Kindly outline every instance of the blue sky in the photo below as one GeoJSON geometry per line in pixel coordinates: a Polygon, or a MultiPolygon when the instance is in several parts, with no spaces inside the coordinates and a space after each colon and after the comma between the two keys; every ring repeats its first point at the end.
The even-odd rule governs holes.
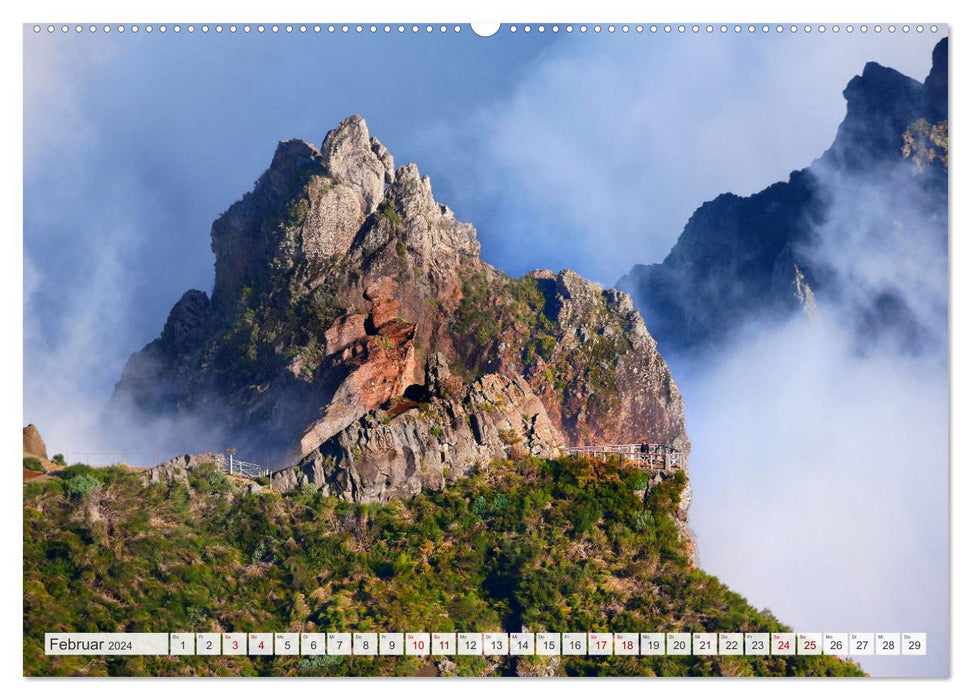
{"type": "MultiPolygon", "coordinates": [[[[25,28],[24,180],[24,419],[38,424],[53,449],[87,448],[84,418],[103,406],[129,355],[157,336],[172,304],[190,287],[210,291],[213,271],[208,232],[212,221],[248,189],[269,163],[278,139],[298,137],[317,144],[344,115],[360,113],[399,163],[416,162],[431,178],[437,197],[478,228],[485,260],[517,276],[535,267],[572,268],[609,286],[634,264],[660,261],[695,208],[725,190],[748,195],[807,165],[828,146],[845,111],[841,89],[871,59],[923,81],[937,34],[662,35],[502,33],[486,40],[469,32],[425,35],[186,35],[35,35],[25,28]]],[[[744,529],[725,529],[723,489],[733,484],[718,447],[739,428],[721,413],[723,393],[749,391],[741,405],[753,416],[779,393],[770,371],[738,387],[737,354],[706,374],[678,375],[688,401],[700,550],[708,555],[715,572],[795,625],[819,619],[820,601],[801,606],[791,587],[773,590],[733,555],[748,546],[744,529]]],[[[881,405],[901,366],[861,367],[838,356],[817,373],[845,387],[856,381],[881,405]]],[[[791,329],[772,342],[745,349],[749,371],[809,342],[791,329]]],[[[882,494],[862,518],[901,496],[873,490],[874,461],[860,474],[860,494],[882,494]]],[[[804,541],[803,561],[826,556],[829,540],[804,541]]],[[[940,416],[940,382],[926,392],[927,415],[940,416]]],[[[781,568],[785,535],[761,542],[781,568]]],[[[922,599],[940,600],[940,576],[928,576],[922,599]]],[[[941,519],[929,520],[921,514],[921,533],[938,536],[941,519]]],[[[841,558],[833,575],[848,576],[859,558],[841,558]]],[[[912,437],[940,441],[939,420],[912,437]]],[[[746,497],[770,509],[769,495],[754,488],[746,497]]],[[[851,595],[834,610],[866,609],[851,595]]],[[[941,628],[939,606],[920,619],[941,628]]],[[[946,556],[938,551],[926,571],[938,571],[946,556]]],[[[790,509],[801,500],[796,492],[778,502],[790,509]]],[[[889,416],[883,428],[891,438],[899,417],[889,416]]],[[[865,415],[872,407],[862,400],[852,415],[865,415]]],[[[868,570],[882,576],[888,569],[875,564],[868,570]]],[[[937,657],[929,668],[939,672],[944,659],[937,657]]],[[[870,546],[852,556],[888,549],[870,546]]],[[[901,387],[921,399],[921,388],[901,387]]]]}

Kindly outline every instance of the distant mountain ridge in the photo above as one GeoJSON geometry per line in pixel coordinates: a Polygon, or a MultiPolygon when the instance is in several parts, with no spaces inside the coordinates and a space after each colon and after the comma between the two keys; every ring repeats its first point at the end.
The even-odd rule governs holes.
{"type": "MultiPolygon", "coordinates": [[[[872,61],[843,91],[848,110],[831,147],[809,167],[791,173],[789,178],[748,197],[725,193],[696,209],[671,251],[661,263],[635,266],[616,285],[631,294],[665,352],[702,353],[725,340],[749,321],[781,318],[805,306],[806,290],[823,298],[841,295],[848,280],[840,277],[829,263],[815,255],[820,229],[833,224],[839,189],[865,184],[878,190],[888,203],[884,219],[866,223],[873,226],[909,225],[908,234],[933,237],[946,250],[947,226],[947,38],[942,39],[933,49],[932,68],[923,84],[872,61]]],[[[872,293],[873,301],[855,309],[854,320],[862,337],[890,334],[901,347],[919,346],[926,328],[892,283],[872,293]]]]}

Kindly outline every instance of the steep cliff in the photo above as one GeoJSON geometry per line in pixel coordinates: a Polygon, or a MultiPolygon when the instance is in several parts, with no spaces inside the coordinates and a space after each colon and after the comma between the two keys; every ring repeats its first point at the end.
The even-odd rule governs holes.
{"type": "MultiPolygon", "coordinates": [[[[659,264],[637,265],[616,284],[632,294],[665,352],[704,352],[752,320],[770,321],[806,308],[807,290],[822,300],[835,298],[851,306],[850,320],[865,343],[883,335],[907,350],[921,346],[930,330],[912,303],[901,295],[893,279],[861,280],[858,268],[847,274],[844,257],[856,255],[853,236],[868,237],[868,254],[885,254],[895,242],[903,240],[894,253],[907,257],[909,241],[924,241],[946,252],[947,228],[947,38],[935,46],[931,71],[923,84],[871,61],[843,90],[848,109],[831,147],[810,166],[750,197],[723,194],[696,209],[668,256],[659,264]],[[855,299],[852,286],[870,283],[872,287],[855,299]]],[[[943,269],[928,270],[924,273],[946,275],[946,258],[942,256],[943,269]]]]}
{"type": "MultiPolygon", "coordinates": [[[[396,169],[389,151],[369,134],[364,120],[355,115],[327,134],[320,149],[301,141],[281,141],[270,166],[251,191],[216,220],[211,230],[216,275],[212,294],[191,290],[173,308],[160,337],[131,357],[116,388],[108,414],[115,420],[193,427],[195,444],[178,444],[178,452],[220,449],[231,443],[242,458],[282,467],[299,463],[301,468],[277,479],[280,484],[319,483],[346,497],[365,500],[409,493],[511,453],[514,432],[528,451],[549,456],[564,444],[652,441],[688,450],[681,395],[629,295],[588,282],[572,272],[537,271],[515,280],[481,261],[475,229],[434,199],[429,178],[411,164],[396,169]],[[428,368],[449,377],[450,392],[429,377],[428,368]],[[491,413],[482,409],[483,401],[507,407],[491,413]]],[[[190,440],[189,432],[175,428],[170,440],[190,440]]]]}

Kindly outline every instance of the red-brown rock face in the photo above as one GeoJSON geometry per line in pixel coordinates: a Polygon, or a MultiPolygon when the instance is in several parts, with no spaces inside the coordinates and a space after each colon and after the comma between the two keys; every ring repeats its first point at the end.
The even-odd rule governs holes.
{"type": "Polygon", "coordinates": [[[308,425],[299,441],[299,448],[294,454],[295,458],[307,454],[331,436],[369,411],[377,408],[394,397],[403,395],[406,388],[415,383],[415,325],[397,318],[398,303],[389,295],[394,282],[387,278],[383,278],[366,290],[366,296],[372,303],[371,315],[351,314],[338,318],[325,334],[328,352],[336,366],[348,370],[346,375],[323,410],[322,416],[308,425]],[[366,328],[373,328],[373,333],[367,333],[366,328]]]}

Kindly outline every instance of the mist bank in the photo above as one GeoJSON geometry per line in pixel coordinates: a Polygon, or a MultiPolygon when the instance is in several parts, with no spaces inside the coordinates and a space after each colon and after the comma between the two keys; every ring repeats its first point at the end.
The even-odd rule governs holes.
{"type": "Polygon", "coordinates": [[[860,658],[866,671],[881,675],[946,675],[948,671],[948,381],[945,358],[877,352],[863,357],[856,350],[856,339],[822,309],[819,321],[797,318],[778,326],[747,329],[743,340],[707,366],[672,363],[684,393],[693,448],[691,470],[694,497],[689,521],[698,542],[698,564],[747,596],[755,607],[767,607],[798,631],[911,631],[928,633],[927,657],[860,658]]]}

